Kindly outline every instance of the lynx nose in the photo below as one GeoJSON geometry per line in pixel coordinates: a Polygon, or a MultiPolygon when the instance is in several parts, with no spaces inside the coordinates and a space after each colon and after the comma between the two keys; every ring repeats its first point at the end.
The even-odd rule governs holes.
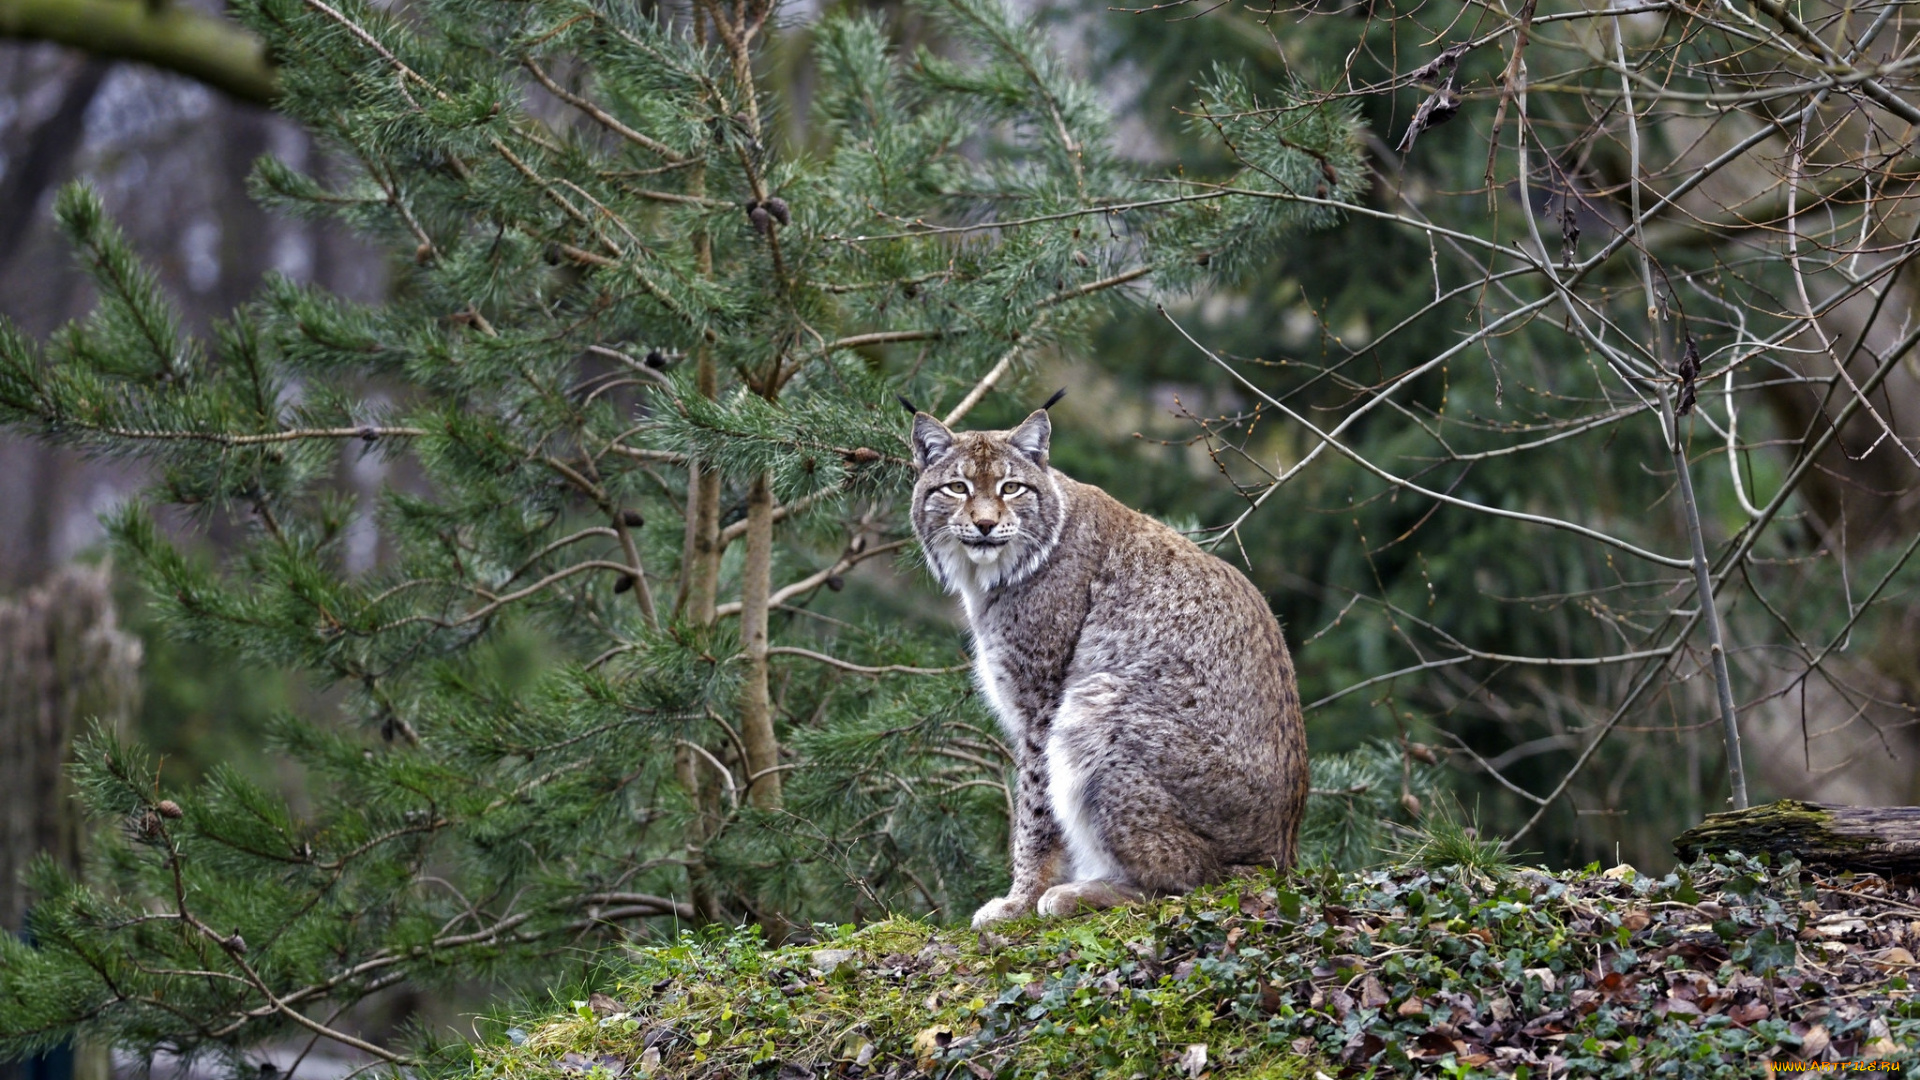
{"type": "Polygon", "coordinates": [[[990,535],[997,524],[996,520],[988,518],[975,518],[974,525],[978,533],[983,536],[990,535]]]}

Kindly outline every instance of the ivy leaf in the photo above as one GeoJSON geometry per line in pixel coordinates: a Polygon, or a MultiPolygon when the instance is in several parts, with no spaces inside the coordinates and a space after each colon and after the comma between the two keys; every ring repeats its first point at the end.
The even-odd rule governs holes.
{"type": "Polygon", "coordinates": [[[1792,966],[1797,958],[1797,946],[1791,938],[1783,938],[1774,927],[1769,926],[1751,937],[1732,953],[1737,962],[1745,963],[1754,974],[1765,975],[1779,969],[1792,966]]]}

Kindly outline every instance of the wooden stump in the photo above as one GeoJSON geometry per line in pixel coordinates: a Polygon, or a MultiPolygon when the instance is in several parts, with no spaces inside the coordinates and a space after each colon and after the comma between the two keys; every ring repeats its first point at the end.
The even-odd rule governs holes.
{"type": "MultiPolygon", "coordinates": [[[[74,740],[96,721],[122,728],[136,708],[141,650],[138,640],[117,627],[110,591],[110,573],[104,568],[68,567],[17,599],[0,601],[0,933],[22,931],[32,899],[19,879],[22,869],[42,852],[50,854],[71,873],[80,873],[86,831],[67,772],[74,740]]],[[[109,1066],[105,1045],[86,1045],[21,1064],[0,1063],[0,1077],[58,1074],[80,1080],[105,1080],[109,1066]]]]}
{"type": "Polygon", "coordinates": [[[1777,859],[1789,855],[1810,866],[1833,870],[1877,873],[1884,875],[1920,873],[1920,807],[1847,807],[1783,800],[1739,811],[1714,814],[1674,839],[1675,851],[1683,861],[1736,851],[1751,855],[1766,852],[1777,859]]]}

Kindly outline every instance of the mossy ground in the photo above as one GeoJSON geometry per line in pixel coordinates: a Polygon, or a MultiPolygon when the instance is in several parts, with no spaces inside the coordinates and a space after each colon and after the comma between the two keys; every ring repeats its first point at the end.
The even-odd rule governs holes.
{"type": "Polygon", "coordinates": [[[1885,1059],[1915,1066],[1920,1010],[1907,981],[1920,934],[1920,893],[1876,878],[1825,879],[1736,857],[1655,879],[1625,871],[1554,874],[1423,867],[1239,881],[1181,898],[1067,920],[1024,920],[987,935],[900,918],[862,927],[821,928],[817,942],[767,949],[755,932],[686,934],[672,944],[635,951],[604,992],[516,1021],[504,1036],[475,1051],[475,1071],[491,1080],[549,1077],[825,1078],[1206,1077],[1281,1080],[1331,1075],[1752,1077],[1770,1060],[1885,1059]]]}

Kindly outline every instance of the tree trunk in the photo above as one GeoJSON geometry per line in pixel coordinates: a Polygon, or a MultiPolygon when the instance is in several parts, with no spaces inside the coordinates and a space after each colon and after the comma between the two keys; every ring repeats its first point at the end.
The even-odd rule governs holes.
{"type": "MultiPolygon", "coordinates": [[[[702,626],[711,625],[715,620],[720,560],[723,553],[720,544],[721,475],[718,470],[694,461],[689,463],[689,491],[687,515],[685,612],[688,620],[702,626]]],[[[717,395],[717,375],[709,350],[703,347],[696,371],[696,390],[710,400],[717,395]]]]}
{"type": "Polygon", "coordinates": [[[25,142],[24,152],[18,160],[9,161],[0,188],[0,270],[20,251],[40,208],[43,193],[69,173],[69,162],[85,135],[85,117],[111,67],[101,60],[89,59],[71,76],[54,112],[32,130],[25,142]]]}
{"type": "MultiPolygon", "coordinates": [[[[686,521],[680,594],[677,603],[688,621],[704,628],[715,624],[719,578],[721,473],[695,459],[688,461],[686,521]]],[[[675,747],[675,776],[697,814],[688,831],[687,872],[691,902],[698,913],[710,922],[721,922],[720,906],[704,856],[704,845],[715,829],[720,812],[715,784],[702,784],[701,770],[706,767],[704,756],[697,758],[690,746],[675,747]]],[[[695,370],[695,391],[710,401],[718,396],[718,374],[710,345],[700,345],[695,370]]],[[[695,235],[696,262],[701,276],[710,278],[713,272],[711,238],[704,230],[695,235]]],[[[697,195],[705,194],[705,165],[696,165],[690,179],[690,191],[697,195]]]]}
{"type": "MultiPolygon", "coordinates": [[[[104,568],[69,567],[17,600],[0,601],[0,933],[23,930],[32,900],[21,880],[22,871],[38,854],[47,853],[72,874],[80,873],[86,833],[67,772],[74,739],[96,723],[123,728],[136,707],[141,650],[137,639],[117,628],[110,592],[110,573],[104,568]]],[[[108,1063],[104,1047],[79,1047],[70,1055],[74,1080],[105,1080],[108,1063]]],[[[50,1070],[30,1064],[0,1067],[0,1078],[15,1068],[20,1075],[50,1070]]],[[[56,1055],[42,1061],[51,1067],[56,1055]]]]}
{"type": "MultiPolygon", "coordinates": [[[[719,531],[720,472],[704,467],[697,461],[688,462],[688,498],[681,602],[686,620],[696,625],[707,628],[715,623],[720,554],[719,531]]],[[[687,872],[691,903],[702,918],[712,922],[721,921],[721,911],[704,858],[703,846],[712,834],[720,811],[715,783],[702,783],[701,772],[707,765],[705,758],[683,744],[675,747],[675,775],[696,814],[688,829],[687,872]]],[[[715,380],[711,358],[703,349],[697,376],[698,391],[712,398],[715,380]]]]}
{"type": "Polygon", "coordinates": [[[1790,855],[1808,865],[1825,869],[1875,873],[1884,875],[1920,873],[1920,807],[1847,807],[1784,800],[1743,810],[1714,814],[1674,839],[1675,851],[1685,862],[1706,855],[1737,851],[1752,855],[1764,852],[1777,858],[1790,855]]]}
{"type": "Polygon", "coordinates": [[[781,775],[777,770],[779,750],[772,719],[768,663],[769,609],[773,520],[769,476],[764,472],[756,476],[749,490],[747,509],[746,550],[742,575],[741,635],[748,666],[742,693],[741,719],[748,778],[748,797],[753,807],[776,810],[782,803],[781,775]]]}

